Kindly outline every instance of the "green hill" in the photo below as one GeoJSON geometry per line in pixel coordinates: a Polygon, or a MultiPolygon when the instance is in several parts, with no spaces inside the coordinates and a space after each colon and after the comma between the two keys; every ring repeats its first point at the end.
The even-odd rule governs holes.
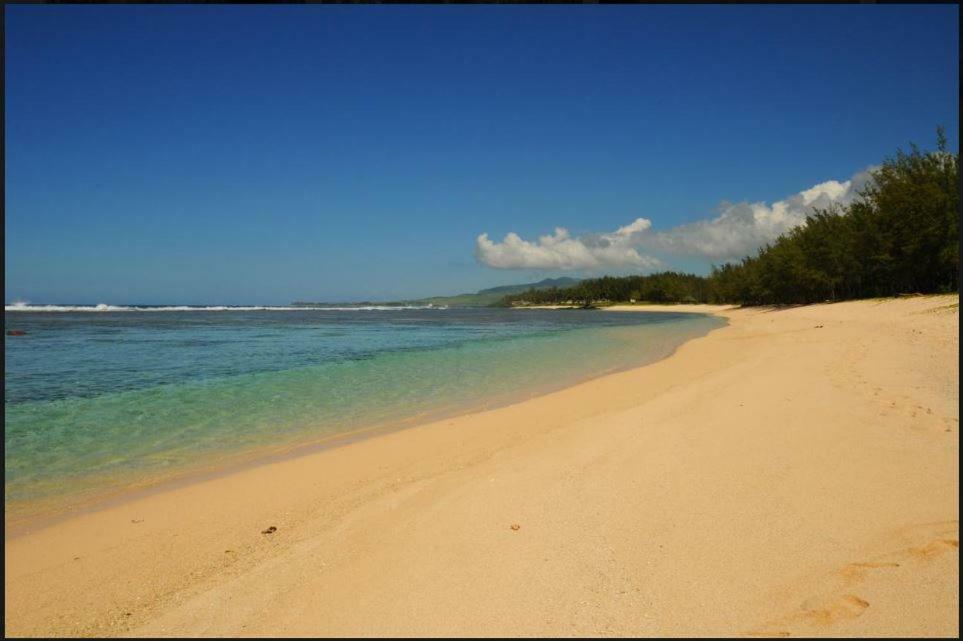
{"type": "Polygon", "coordinates": [[[421,304],[446,305],[452,307],[481,307],[493,305],[500,302],[507,295],[524,292],[531,289],[544,290],[554,287],[563,288],[577,284],[581,280],[562,276],[561,278],[547,279],[534,283],[501,286],[480,290],[475,293],[469,293],[451,296],[444,296],[434,297],[408,302],[412,304],[421,304]]]}
{"type": "Polygon", "coordinates": [[[301,301],[297,301],[291,304],[297,306],[307,306],[360,305],[428,305],[456,307],[482,307],[494,305],[501,302],[506,295],[524,292],[531,289],[540,290],[571,287],[579,283],[580,279],[565,277],[551,279],[547,279],[534,283],[501,286],[480,290],[475,293],[468,293],[451,296],[442,296],[413,300],[396,301],[375,303],[366,301],[361,303],[316,303],[301,301]]]}

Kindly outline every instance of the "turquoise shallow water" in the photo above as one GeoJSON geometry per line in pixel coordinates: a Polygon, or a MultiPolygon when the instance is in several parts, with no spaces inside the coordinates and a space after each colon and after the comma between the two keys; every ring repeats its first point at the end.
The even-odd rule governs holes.
{"type": "Polygon", "coordinates": [[[160,480],[190,469],[257,452],[315,442],[332,435],[370,426],[385,426],[511,402],[595,376],[663,358],[683,342],[723,324],[722,319],[693,314],[587,312],[574,310],[431,309],[359,310],[256,310],[184,311],[6,312],[4,328],[24,330],[26,336],[6,336],[5,377],[5,493],[9,512],[42,503],[70,503],[81,497],[160,480]]]}

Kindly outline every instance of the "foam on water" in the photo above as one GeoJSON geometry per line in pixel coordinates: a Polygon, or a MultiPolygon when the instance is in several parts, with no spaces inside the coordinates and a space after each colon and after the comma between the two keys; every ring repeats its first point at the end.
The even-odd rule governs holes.
{"type": "Polygon", "coordinates": [[[32,304],[16,300],[13,304],[5,305],[5,312],[174,312],[197,311],[302,311],[312,309],[318,309],[332,311],[374,311],[447,309],[447,306],[379,305],[335,306],[190,306],[183,305],[167,306],[135,306],[113,305],[102,303],[95,305],[62,305],[32,304]]]}

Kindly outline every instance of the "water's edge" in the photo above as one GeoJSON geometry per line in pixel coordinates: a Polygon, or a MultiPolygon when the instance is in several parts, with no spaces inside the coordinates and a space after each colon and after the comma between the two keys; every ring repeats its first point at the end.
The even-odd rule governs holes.
{"type": "Polygon", "coordinates": [[[68,519],[126,504],[145,497],[242,472],[246,470],[301,457],[437,422],[503,408],[564,391],[591,381],[642,368],[672,357],[682,345],[703,338],[728,325],[728,319],[711,313],[685,312],[696,316],[713,317],[722,321],[721,325],[711,328],[704,334],[686,339],[674,346],[669,352],[643,363],[621,367],[585,377],[558,388],[529,391],[525,396],[478,403],[468,406],[438,410],[328,435],[313,441],[271,446],[267,445],[240,453],[232,458],[192,468],[186,467],[162,479],[149,481],[141,485],[105,489],[91,496],[85,496],[74,504],[64,507],[62,503],[51,509],[24,510],[11,515],[9,503],[5,510],[5,540],[10,540],[50,527],[68,519]]]}

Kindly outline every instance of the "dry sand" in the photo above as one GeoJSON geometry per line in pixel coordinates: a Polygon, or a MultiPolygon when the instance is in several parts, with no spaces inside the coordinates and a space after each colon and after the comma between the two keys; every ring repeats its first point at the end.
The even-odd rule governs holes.
{"type": "Polygon", "coordinates": [[[667,360],[503,408],[422,426],[180,487],[75,517],[5,542],[6,633],[12,635],[859,635],[958,635],[958,296],[852,302],[781,310],[712,308],[731,324],[686,344],[667,360]]]}

